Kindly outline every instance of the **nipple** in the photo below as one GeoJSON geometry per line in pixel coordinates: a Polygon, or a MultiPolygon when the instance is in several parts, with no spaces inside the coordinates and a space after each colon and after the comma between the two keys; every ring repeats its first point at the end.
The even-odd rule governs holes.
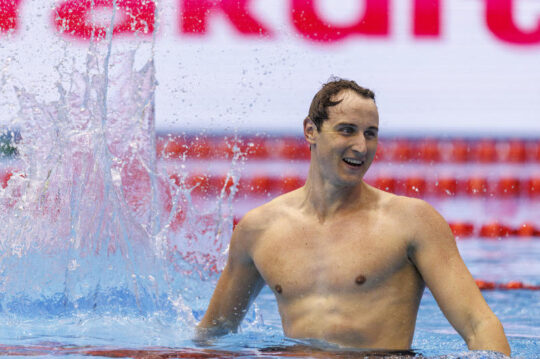
{"type": "Polygon", "coordinates": [[[356,277],[355,282],[357,285],[361,285],[366,282],[366,277],[362,275],[360,275],[356,277]]]}
{"type": "Polygon", "coordinates": [[[278,284],[276,285],[275,286],[275,291],[280,294],[282,293],[282,287],[278,284]]]}

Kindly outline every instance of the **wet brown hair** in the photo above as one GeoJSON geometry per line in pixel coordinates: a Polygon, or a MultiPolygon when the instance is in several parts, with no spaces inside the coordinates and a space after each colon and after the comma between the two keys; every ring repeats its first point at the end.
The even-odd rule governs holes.
{"type": "Polygon", "coordinates": [[[327,109],[330,107],[335,106],[342,102],[342,99],[337,101],[332,101],[332,98],[343,90],[350,90],[367,99],[371,99],[375,102],[375,95],[373,91],[358,85],[355,81],[332,77],[328,82],[323,85],[321,89],[317,92],[312,101],[309,110],[308,118],[312,120],[316,126],[319,133],[323,122],[328,119],[328,114],[327,109]]]}

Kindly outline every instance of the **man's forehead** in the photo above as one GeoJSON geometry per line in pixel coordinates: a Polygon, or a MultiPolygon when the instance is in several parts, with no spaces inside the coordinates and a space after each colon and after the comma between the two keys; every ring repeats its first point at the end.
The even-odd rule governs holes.
{"type": "Polygon", "coordinates": [[[330,106],[327,110],[328,112],[329,118],[333,118],[332,114],[343,114],[346,112],[350,112],[352,111],[361,113],[363,118],[364,116],[371,117],[378,121],[378,110],[375,102],[373,99],[367,98],[350,90],[344,90],[339,93],[330,99],[333,101],[341,101],[340,103],[334,106],[330,106]]]}
{"type": "Polygon", "coordinates": [[[356,95],[361,96],[358,94],[350,89],[342,89],[337,93],[333,95],[332,95],[330,99],[333,101],[337,101],[345,99],[345,98],[354,95],[356,95]]]}
{"type": "Polygon", "coordinates": [[[331,101],[340,101],[339,105],[329,107],[329,110],[335,109],[336,111],[343,110],[344,107],[351,107],[349,106],[371,108],[376,110],[377,108],[374,100],[361,95],[350,89],[346,89],[341,91],[335,95],[331,97],[331,101]]]}

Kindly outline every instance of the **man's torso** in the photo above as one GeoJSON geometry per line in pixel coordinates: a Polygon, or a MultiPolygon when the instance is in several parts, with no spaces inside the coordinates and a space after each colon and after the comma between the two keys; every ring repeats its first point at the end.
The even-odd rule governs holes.
{"type": "Polygon", "coordinates": [[[393,349],[410,348],[419,303],[424,287],[423,281],[408,256],[410,231],[389,201],[396,201],[398,197],[381,194],[379,203],[358,213],[354,212],[322,222],[313,216],[302,211],[294,193],[276,200],[265,209],[268,220],[251,249],[252,258],[260,274],[276,295],[285,334],[291,337],[321,339],[346,346],[393,349]]]}

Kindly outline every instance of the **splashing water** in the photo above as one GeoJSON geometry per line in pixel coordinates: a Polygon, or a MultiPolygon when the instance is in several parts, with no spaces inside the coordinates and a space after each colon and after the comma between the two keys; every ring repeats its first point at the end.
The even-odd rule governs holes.
{"type": "MultiPolygon", "coordinates": [[[[5,187],[0,186],[0,270],[0,337],[4,345],[17,344],[21,355],[49,353],[80,354],[69,345],[182,346],[189,340],[193,326],[205,308],[219,271],[223,266],[232,227],[232,201],[236,192],[236,185],[229,188],[225,185],[215,198],[208,194],[206,203],[201,205],[192,195],[193,186],[188,183],[186,172],[180,173],[173,182],[163,164],[157,161],[154,117],[155,71],[152,55],[138,66],[139,44],[129,51],[113,51],[110,27],[106,43],[91,43],[83,67],[66,57],[53,68],[58,75],[56,100],[41,100],[38,93],[20,84],[15,89],[18,113],[12,124],[19,129],[21,138],[17,145],[18,156],[10,165],[16,169],[5,187]],[[25,345],[40,344],[48,340],[62,343],[64,350],[58,351],[55,342],[46,348],[28,349],[25,345]]],[[[268,291],[260,296],[275,314],[261,330],[262,317],[256,305],[247,318],[247,332],[241,339],[226,337],[219,345],[239,351],[246,348],[296,344],[300,341],[284,338],[272,293],[268,291]]],[[[433,334],[441,325],[439,320],[434,327],[420,332],[416,345],[433,348],[433,356],[445,350],[463,350],[462,340],[456,336],[433,334]]],[[[245,157],[233,143],[234,153],[226,183],[231,179],[237,184],[240,166],[245,157]]],[[[4,94],[10,79],[8,68],[12,62],[9,57],[0,72],[0,88],[4,94]]],[[[501,357],[494,353],[470,352],[447,357],[501,357]]],[[[531,354],[535,347],[535,338],[520,341],[531,354]]],[[[0,353],[17,353],[13,348],[0,346],[0,353]]],[[[187,161],[185,154],[175,160],[187,161]]],[[[534,302],[524,295],[522,301],[534,302]]],[[[434,317],[431,309],[425,316],[434,317]]],[[[431,308],[437,305],[431,297],[431,308]]]]}
{"type": "MultiPolygon", "coordinates": [[[[151,317],[191,329],[195,322],[194,314],[202,310],[201,298],[208,298],[217,272],[222,268],[232,227],[232,201],[236,188],[221,191],[211,206],[198,207],[192,199],[186,172],[175,183],[156,160],[154,115],[155,69],[152,56],[141,66],[136,66],[137,48],[126,52],[113,52],[110,30],[107,43],[91,42],[83,69],[66,65],[67,60],[55,67],[58,76],[56,101],[44,101],[23,86],[15,87],[19,110],[15,122],[20,129],[21,139],[17,146],[16,169],[4,189],[0,189],[0,227],[4,228],[0,243],[0,313],[20,322],[21,318],[80,318],[84,314],[86,326],[103,325],[103,318],[112,318],[117,315],[142,319],[151,317]]],[[[242,153],[236,148],[229,177],[236,180],[238,176],[236,163],[242,161],[242,153]]]]}

